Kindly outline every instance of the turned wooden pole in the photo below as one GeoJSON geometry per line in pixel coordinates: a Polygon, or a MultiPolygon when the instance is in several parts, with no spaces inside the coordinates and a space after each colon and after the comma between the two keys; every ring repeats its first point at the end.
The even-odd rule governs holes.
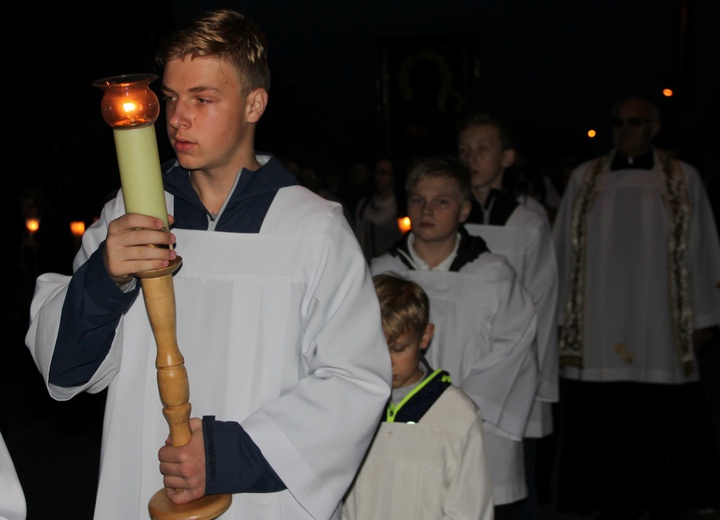
{"type": "MultiPolygon", "coordinates": [[[[158,387],[163,409],[163,414],[169,426],[170,432],[170,443],[174,446],[182,446],[189,442],[192,434],[189,424],[191,405],[189,401],[189,381],[183,358],[177,342],[176,331],[176,305],[172,274],[181,264],[182,258],[178,257],[167,268],[135,274],[140,279],[145,304],[157,346],[156,366],[158,387]]],[[[151,520],[211,520],[216,518],[229,508],[232,498],[231,494],[215,495],[208,495],[187,504],[178,505],[169,500],[164,488],[155,492],[148,505],[151,520]]]]}

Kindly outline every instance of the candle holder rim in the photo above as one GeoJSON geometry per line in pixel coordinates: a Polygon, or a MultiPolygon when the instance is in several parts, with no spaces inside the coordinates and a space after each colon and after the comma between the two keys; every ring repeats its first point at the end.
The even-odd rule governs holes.
{"type": "Polygon", "coordinates": [[[126,74],[110,76],[99,79],[92,82],[92,86],[100,88],[106,88],[110,87],[123,88],[130,86],[134,84],[144,82],[148,84],[160,77],[156,74],[152,73],[133,73],[131,74],[126,74]]]}

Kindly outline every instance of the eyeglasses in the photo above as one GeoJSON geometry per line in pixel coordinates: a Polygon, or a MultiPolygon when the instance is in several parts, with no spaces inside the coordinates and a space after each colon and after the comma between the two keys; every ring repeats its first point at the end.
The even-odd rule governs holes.
{"type": "Polygon", "coordinates": [[[632,127],[638,127],[644,123],[648,123],[652,121],[652,119],[643,118],[636,116],[625,119],[619,117],[615,117],[611,119],[611,125],[614,127],[621,127],[627,124],[632,127]]]}

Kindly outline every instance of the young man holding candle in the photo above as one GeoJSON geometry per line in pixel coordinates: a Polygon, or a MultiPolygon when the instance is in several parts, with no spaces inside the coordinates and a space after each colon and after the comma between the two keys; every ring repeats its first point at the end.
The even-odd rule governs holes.
{"type": "Polygon", "coordinates": [[[221,518],[339,518],[339,503],[362,460],[390,392],[390,361],[381,325],[379,307],[365,260],[340,206],[310,193],[272,156],[254,152],[254,132],[268,102],[269,75],[264,38],[254,22],[234,11],[222,10],[209,13],[173,34],[159,50],[168,136],[178,158],[162,166],[171,233],[164,231],[160,218],[126,213],[122,191],[105,206],[99,220],[85,233],[72,278],[49,273],[39,277],[26,341],[54,399],[66,400],[83,391],[96,392],[108,387],[100,476],[95,517],[104,520],[147,517],[147,501],[163,485],[172,503],[185,504],[208,494],[234,493],[231,507],[221,518]],[[179,253],[183,264],[174,276],[178,341],[189,376],[192,438],[185,446],[164,445],[169,428],[162,416],[156,379],[154,339],[134,274],[167,266],[179,253]]]}

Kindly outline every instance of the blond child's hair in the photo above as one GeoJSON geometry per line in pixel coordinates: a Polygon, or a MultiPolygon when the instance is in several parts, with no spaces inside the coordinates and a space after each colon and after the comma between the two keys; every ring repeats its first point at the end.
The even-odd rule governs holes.
{"type": "Polygon", "coordinates": [[[417,160],[412,167],[407,177],[406,184],[406,192],[410,194],[419,181],[424,178],[445,177],[452,178],[456,180],[460,188],[464,200],[470,200],[472,196],[471,188],[470,175],[468,168],[464,165],[456,158],[452,156],[437,156],[435,157],[428,157],[417,160]]]}
{"type": "Polygon", "coordinates": [[[387,343],[391,344],[404,334],[408,332],[416,333],[421,338],[424,333],[429,322],[430,305],[428,296],[422,288],[416,283],[392,273],[384,273],[373,276],[373,281],[380,304],[383,330],[385,334],[387,343]]]}

